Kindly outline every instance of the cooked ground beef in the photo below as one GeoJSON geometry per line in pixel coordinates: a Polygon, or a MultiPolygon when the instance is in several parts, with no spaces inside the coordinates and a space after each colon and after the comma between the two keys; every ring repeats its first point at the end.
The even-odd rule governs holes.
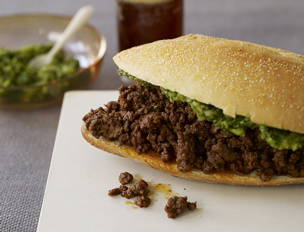
{"type": "Polygon", "coordinates": [[[198,120],[191,108],[186,102],[170,102],[158,87],[144,86],[137,83],[130,86],[120,88],[120,95],[118,101],[109,102],[106,107],[93,110],[83,118],[87,128],[96,138],[103,137],[112,141],[117,141],[121,144],[134,147],[138,153],[154,152],[159,154],[161,159],[165,162],[176,162],[178,169],[184,172],[194,169],[198,169],[207,174],[228,171],[242,175],[256,171],[262,180],[267,181],[277,175],[288,175],[294,177],[304,177],[304,148],[294,152],[290,150],[280,150],[273,148],[260,138],[258,129],[248,129],[245,136],[237,136],[229,132],[218,129],[211,122],[198,120]]]}
{"type": "Polygon", "coordinates": [[[187,197],[182,197],[174,196],[170,198],[169,198],[167,203],[165,207],[165,211],[167,212],[167,216],[170,218],[175,218],[184,212],[186,209],[191,210],[195,210],[197,207],[196,202],[189,202],[187,201],[187,197]]]}
{"type": "Polygon", "coordinates": [[[148,195],[149,191],[148,187],[148,183],[144,180],[142,179],[140,180],[136,183],[132,186],[134,186],[134,190],[133,191],[137,193],[139,195],[148,195]]]}
{"type": "Polygon", "coordinates": [[[138,194],[137,194],[131,190],[133,189],[124,185],[122,185],[121,187],[120,185],[121,192],[122,193],[120,193],[122,197],[129,199],[136,197],[138,194]]]}
{"type": "Polygon", "coordinates": [[[120,188],[121,192],[121,196],[126,198],[129,199],[133,198],[137,196],[147,196],[149,192],[148,185],[146,181],[142,180],[141,180],[136,183],[130,186],[121,185],[120,188]]]}
{"type": "Polygon", "coordinates": [[[149,187],[148,183],[144,180],[142,179],[133,184],[129,184],[133,181],[133,175],[127,172],[120,173],[119,180],[121,184],[119,188],[114,188],[108,191],[108,195],[111,196],[115,196],[120,195],[125,198],[130,199],[136,197],[137,197],[134,203],[141,208],[150,206],[151,200],[148,195],[149,193],[149,187]]]}
{"type": "Polygon", "coordinates": [[[135,199],[135,204],[140,207],[143,208],[145,208],[149,206],[151,202],[151,199],[148,197],[144,195],[145,196],[138,196],[136,200],[135,199]]]}
{"type": "Polygon", "coordinates": [[[197,202],[187,202],[187,206],[188,210],[192,210],[191,211],[196,209],[197,207],[197,202]]]}
{"type": "Polygon", "coordinates": [[[150,205],[151,201],[151,200],[148,195],[149,194],[148,183],[144,180],[142,179],[137,182],[127,187],[128,186],[123,185],[120,187],[121,191],[121,196],[126,198],[129,199],[136,197],[137,197],[135,201],[134,202],[136,205],[142,208],[144,207],[148,207],[150,205]]]}
{"type": "Polygon", "coordinates": [[[123,185],[125,185],[131,183],[133,180],[133,175],[127,172],[124,172],[120,174],[119,177],[119,182],[123,185]]]}
{"type": "Polygon", "coordinates": [[[108,194],[110,196],[116,196],[121,194],[121,189],[119,188],[114,188],[110,190],[109,189],[108,194]]]}

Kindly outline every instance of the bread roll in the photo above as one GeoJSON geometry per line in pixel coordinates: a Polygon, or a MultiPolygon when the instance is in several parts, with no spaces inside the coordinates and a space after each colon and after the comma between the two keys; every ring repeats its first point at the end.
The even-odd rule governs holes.
{"type": "Polygon", "coordinates": [[[121,52],[113,58],[120,69],[138,78],[158,86],[174,91],[201,102],[213,105],[223,110],[224,114],[232,116],[239,115],[248,117],[256,123],[300,133],[304,133],[304,60],[303,56],[283,50],[247,42],[197,35],[188,35],[171,40],[164,40],[132,48],[121,52]]]}

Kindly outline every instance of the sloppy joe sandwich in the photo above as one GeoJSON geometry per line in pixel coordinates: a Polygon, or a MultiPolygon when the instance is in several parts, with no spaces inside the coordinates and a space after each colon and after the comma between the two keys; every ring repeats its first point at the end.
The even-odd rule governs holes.
{"type": "Polygon", "coordinates": [[[119,68],[121,75],[129,77],[135,83],[120,88],[120,94],[118,99],[88,113],[83,119],[82,134],[89,143],[103,150],[144,163],[152,167],[176,176],[203,181],[242,185],[279,185],[304,183],[304,56],[283,50],[247,42],[197,35],[187,35],[175,39],[158,41],[122,51],[114,57],[114,61],[119,68]]]}

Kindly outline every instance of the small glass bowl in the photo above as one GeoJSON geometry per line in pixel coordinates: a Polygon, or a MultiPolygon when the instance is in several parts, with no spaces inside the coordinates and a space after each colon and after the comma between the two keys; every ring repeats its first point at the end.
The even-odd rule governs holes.
{"type": "MultiPolygon", "coordinates": [[[[81,68],[77,73],[62,80],[42,85],[3,87],[0,86],[0,108],[18,108],[23,109],[48,105],[61,102],[65,91],[76,89],[84,89],[88,87],[91,81],[96,79],[99,74],[102,61],[106,51],[106,40],[92,25],[86,25],[66,43],[64,50],[68,57],[74,57],[79,61],[81,68]]],[[[26,46],[37,44],[48,44],[53,43],[63,31],[71,19],[70,17],[64,16],[44,14],[27,14],[23,15],[17,15],[4,17],[0,17],[0,48],[17,49],[26,46]]]]}

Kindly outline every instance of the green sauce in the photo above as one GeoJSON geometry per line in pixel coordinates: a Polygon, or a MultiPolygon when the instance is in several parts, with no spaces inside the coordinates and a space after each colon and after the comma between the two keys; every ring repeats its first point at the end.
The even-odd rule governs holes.
{"type": "Polygon", "coordinates": [[[36,56],[47,53],[51,49],[52,45],[34,45],[15,50],[9,50],[0,48],[0,104],[9,105],[38,104],[42,104],[53,101],[61,97],[64,92],[72,88],[72,86],[77,86],[77,82],[83,80],[80,78],[77,79],[69,78],[78,72],[80,68],[79,62],[73,58],[65,58],[65,55],[63,51],[58,52],[53,59],[51,63],[39,69],[30,68],[28,64],[36,56]]]}
{"type": "MultiPolygon", "coordinates": [[[[193,111],[197,116],[199,120],[206,120],[212,122],[219,128],[230,132],[236,135],[240,136],[244,136],[247,128],[259,128],[261,138],[267,142],[271,146],[280,150],[285,149],[289,149],[294,151],[299,149],[304,146],[304,134],[301,134],[284,130],[274,128],[263,125],[257,124],[253,122],[247,117],[242,116],[238,115],[235,118],[225,115],[222,110],[218,108],[211,105],[202,103],[184,96],[176,92],[161,88],[162,92],[167,96],[170,101],[182,101],[186,102],[191,106],[193,111]]],[[[152,85],[144,81],[140,80],[133,76],[121,70],[120,73],[121,76],[126,76],[131,79],[137,81],[146,85],[152,85]]]]}
{"type": "Polygon", "coordinates": [[[70,58],[65,59],[63,51],[58,52],[53,59],[51,63],[37,70],[29,67],[28,65],[30,61],[35,57],[39,55],[47,53],[51,49],[52,45],[35,45],[27,47],[17,50],[9,50],[0,48],[0,87],[24,86],[31,85],[38,85],[45,84],[56,81],[61,80],[76,73],[79,69],[79,64],[76,59],[70,58]]]}
{"type": "Polygon", "coordinates": [[[271,146],[281,150],[284,149],[289,149],[295,151],[303,147],[304,141],[304,135],[302,134],[297,133],[293,132],[269,127],[262,125],[259,126],[259,127],[261,134],[261,138],[267,142],[271,146]]]}

